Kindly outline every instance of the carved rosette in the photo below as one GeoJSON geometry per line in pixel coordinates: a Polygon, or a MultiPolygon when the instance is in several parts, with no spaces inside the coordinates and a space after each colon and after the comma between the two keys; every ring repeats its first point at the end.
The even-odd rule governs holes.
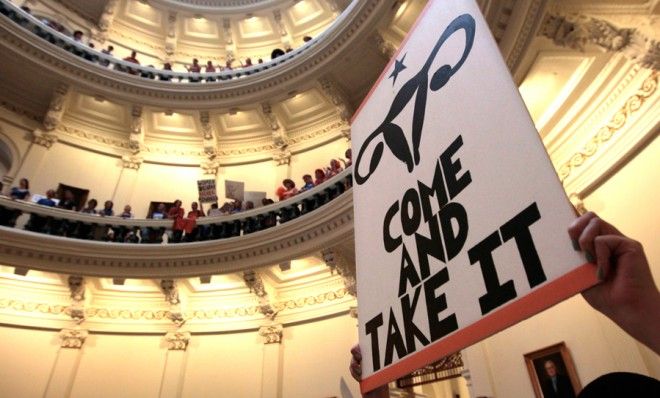
{"type": "Polygon", "coordinates": [[[81,329],[63,329],[59,332],[60,344],[61,348],[66,348],[81,349],[85,341],[89,334],[87,330],[81,329]]]}
{"type": "Polygon", "coordinates": [[[186,350],[191,338],[191,332],[186,332],[177,331],[175,332],[170,332],[166,333],[165,338],[168,348],[168,350],[177,350],[184,351],[186,350]]]}
{"type": "Polygon", "coordinates": [[[264,344],[273,344],[277,343],[277,344],[281,343],[283,332],[283,325],[279,324],[270,325],[264,326],[259,329],[259,335],[264,338],[264,344]]]}
{"type": "Polygon", "coordinates": [[[290,151],[286,149],[276,151],[273,155],[273,160],[277,166],[289,165],[291,160],[291,155],[292,155],[290,151]]]}
{"type": "Polygon", "coordinates": [[[210,161],[205,161],[199,164],[202,169],[204,174],[207,175],[217,175],[220,165],[219,161],[215,160],[208,160],[210,161]]]}
{"type": "Polygon", "coordinates": [[[122,157],[122,167],[127,169],[138,170],[143,162],[143,158],[139,156],[131,156],[125,155],[123,156],[122,157]]]}
{"type": "Polygon", "coordinates": [[[54,143],[57,142],[57,137],[55,134],[37,129],[32,132],[32,142],[37,145],[42,146],[48,149],[51,148],[54,143]]]}

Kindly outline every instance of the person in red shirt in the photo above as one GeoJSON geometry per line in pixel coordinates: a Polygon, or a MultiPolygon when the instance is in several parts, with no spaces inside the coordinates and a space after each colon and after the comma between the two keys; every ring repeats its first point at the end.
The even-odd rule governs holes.
{"type": "MultiPolygon", "coordinates": [[[[133,50],[130,56],[123,59],[124,61],[140,65],[140,63],[137,59],[136,56],[137,52],[133,50]]],[[[138,72],[136,69],[128,68],[128,73],[136,75],[138,72]]]]}
{"type": "MultiPolygon", "coordinates": [[[[201,67],[198,62],[198,59],[194,58],[191,66],[185,68],[191,73],[200,73],[201,71],[201,67]]],[[[201,78],[197,76],[190,76],[188,80],[192,83],[200,82],[201,78]]]]}
{"type": "MultiPolygon", "coordinates": [[[[216,72],[216,68],[213,65],[212,61],[208,60],[207,65],[205,67],[205,72],[208,73],[214,73],[216,72]]],[[[208,82],[212,82],[216,81],[215,77],[211,76],[210,76],[206,78],[207,83],[208,82]]]]}
{"type": "Polygon", "coordinates": [[[173,220],[173,224],[172,228],[173,232],[173,236],[172,238],[174,243],[180,242],[184,231],[186,226],[186,222],[184,219],[184,211],[181,200],[176,199],[173,205],[168,212],[168,218],[173,220]]]}

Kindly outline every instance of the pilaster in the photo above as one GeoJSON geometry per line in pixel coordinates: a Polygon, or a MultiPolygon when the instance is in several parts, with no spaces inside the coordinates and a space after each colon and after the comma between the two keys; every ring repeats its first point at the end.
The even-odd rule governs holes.
{"type": "Polygon", "coordinates": [[[82,353],[82,348],[88,336],[88,331],[83,329],[62,329],[59,334],[60,344],[60,348],[58,352],[43,395],[44,398],[56,398],[69,396],[73,385],[73,381],[76,375],[82,353]]]}
{"type": "Polygon", "coordinates": [[[272,324],[264,326],[259,329],[259,335],[264,337],[262,378],[261,389],[261,398],[280,398],[282,390],[282,371],[281,367],[282,359],[282,342],[283,328],[281,324],[272,324]]]}

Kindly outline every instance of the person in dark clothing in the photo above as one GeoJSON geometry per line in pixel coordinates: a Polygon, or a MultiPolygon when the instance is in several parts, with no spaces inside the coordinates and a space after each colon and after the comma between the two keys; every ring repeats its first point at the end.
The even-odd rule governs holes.
{"type": "Polygon", "coordinates": [[[570,380],[567,376],[558,372],[555,364],[551,359],[544,362],[544,368],[547,376],[543,381],[541,385],[543,394],[545,398],[575,398],[576,395],[570,380]]]}

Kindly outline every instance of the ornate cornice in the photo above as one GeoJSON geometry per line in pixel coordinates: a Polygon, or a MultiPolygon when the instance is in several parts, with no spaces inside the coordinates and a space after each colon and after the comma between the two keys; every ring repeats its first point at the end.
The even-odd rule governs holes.
{"type": "Polygon", "coordinates": [[[348,50],[362,31],[373,29],[384,13],[389,12],[389,6],[378,0],[367,0],[353,3],[338,22],[326,31],[315,45],[283,64],[244,78],[231,80],[216,84],[174,84],[166,82],[154,81],[99,67],[61,49],[34,35],[28,34],[20,27],[5,18],[0,18],[0,45],[9,55],[18,57],[14,62],[31,63],[35,69],[45,70],[41,79],[63,80],[85,91],[133,103],[140,103],[144,105],[182,109],[206,109],[247,104],[307,85],[313,85],[317,76],[323,75],[333,64],[333,60],[341,53],[348,50]]]}
{"type": "Polygon", "coordinates": [[[603,145],[609,141],[616,133],[624,127],[633,114],[641,109],[645,101],[655,93],[658,85],[658,72],[654,70],[648,78],[646,78],[637,92],[626,100],[624,104],[611,118],[608,123],[600,127],[584,146],[581,150],[572,155],[569,160],[558,167],[558,173],[561,181],[565,182],[574,170],[584,164],[587,160],[595,155],[603,145]]]}

